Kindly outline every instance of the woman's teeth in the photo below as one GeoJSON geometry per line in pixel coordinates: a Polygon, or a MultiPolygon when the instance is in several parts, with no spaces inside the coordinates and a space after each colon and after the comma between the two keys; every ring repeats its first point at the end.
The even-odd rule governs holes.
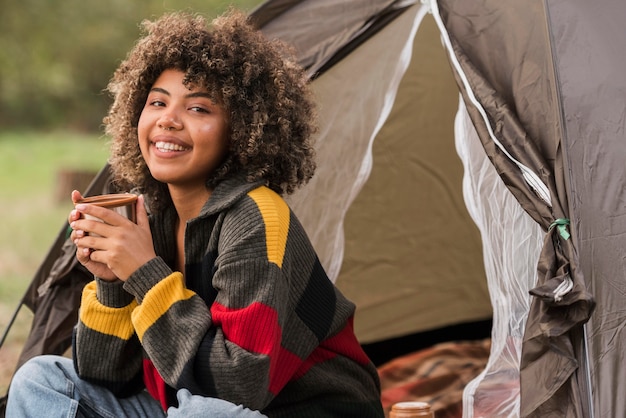
{"type": "Polygon", "coordinates": [[[158,141],[155,143],[155,147],[160,151],[166,152],[175,151],[184,151],[185,149],[186,148],[170,142],[158,141]]]}

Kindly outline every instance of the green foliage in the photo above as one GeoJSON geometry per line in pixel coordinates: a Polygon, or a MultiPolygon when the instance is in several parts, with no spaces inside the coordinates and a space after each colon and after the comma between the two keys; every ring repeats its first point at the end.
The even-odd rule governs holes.
{"type": "Polygon", "coordinates": [[[79,130],[100,131],[101,121],[110,103],[108,96],[103,92],[112,73],[139,36],[139,23],[145,19],[152,19],[166,12],[181,10],[198,13],[212,17],[224,11],[231,5],[247,11],[260,4],[260,0],[144,0],[140,1],[110,0],[100,2],[79,0],[3,0],[2,11],[0,15],[0,61],[0,126],[18,128],[69,128],[79,130]]]}

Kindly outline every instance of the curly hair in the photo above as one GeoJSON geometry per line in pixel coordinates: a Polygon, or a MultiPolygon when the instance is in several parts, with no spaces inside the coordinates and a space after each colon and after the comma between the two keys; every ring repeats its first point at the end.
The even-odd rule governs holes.
{"type": "Polygon", "coordinates": [[[149,195],[153,203],[162,204],[170,200],[167,186],[152,177],[142,157],[138,142],[137,129],[139,118],[151,87],[164,70],[175,69],[185,73],[184,82],[186,86],[200,86],[216,94],[229,119],[229,154],[226,159],[207,180],[207,187],[213,187],[222,180],[244,174],[248,182],[263,180],[266,185],[280,194],[290,194],[310,179],[315,171],[314,152],[311,138],[316,129],[315,120],[315,108],[304,70],[296,64],[292,51],[282,42],[265,38],[263,34],[251,26],[242,12],[232,9],[209,24],[202,16],[185,13],[169,13],[155,21],[143,21],[142,25],[145,32],[115,72],[107,87],[114,100],[104,121],[106,134],[111,138],[110,161],[115,183],[120,188],[138,188],[149,195]]]}

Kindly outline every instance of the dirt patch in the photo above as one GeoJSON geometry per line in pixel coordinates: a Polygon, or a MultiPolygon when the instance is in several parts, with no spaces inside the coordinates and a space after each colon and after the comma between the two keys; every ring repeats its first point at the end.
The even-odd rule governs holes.
{"type": "MultiPolygon", "coordinates": [[[[29,309],[22,307],[9,330],[9,332],[3,344],[0,348],[0,396],[3,396],[6,392],[11,378],[15,370],[16,365],[23,346],[28,336],[33,316],[29,309]]],[[[13,307],[10,308],[0,303],[0,338],[6,330],[9,321],[13,314],[13,307]]]]}
{"type": "Polygon", "coordinates": [[[22,343],[18,342],[6,342],[0,349],[0,396],[6,394],[10,381],[15,369],[22,346],[22,343]]]}

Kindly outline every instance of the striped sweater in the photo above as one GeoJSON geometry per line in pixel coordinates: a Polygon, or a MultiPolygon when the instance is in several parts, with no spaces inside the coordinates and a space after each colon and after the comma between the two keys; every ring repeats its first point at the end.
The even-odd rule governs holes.
{"type": "Polygon", "coordinates": [[[96,280],[85,287],[74,342],[74,366],[81,377],[107,387],[119,396],[129,396],[145,387],[166,408],[176,402],[175,391],[185,387],[195,394],[220,398],[258,410],[271,417],[383,417],[378,376],[375,368],[361,348],[353,332],[352,323],[355,308],[328,279],[303,228],[282,198],[266,187],[233,179],[218,185],[198,216],[187,223],[185,237],[185,277],[172,269],[176,255],[174,230],[175,216],[173,208],[151,216],[151,228],[157,257],[138,269],[125,283],[96,280]]]}

